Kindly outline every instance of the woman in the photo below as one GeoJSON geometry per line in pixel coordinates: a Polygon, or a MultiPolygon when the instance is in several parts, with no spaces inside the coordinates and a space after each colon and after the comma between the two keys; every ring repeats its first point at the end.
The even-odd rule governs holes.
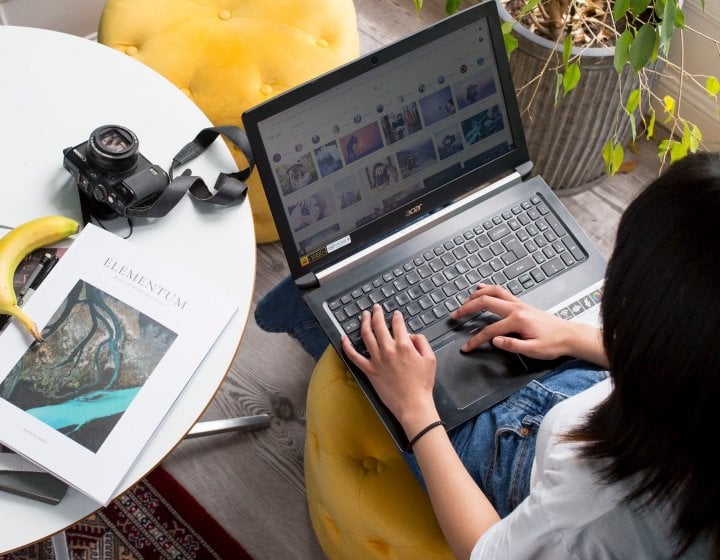
{"type": "MultiPolygon", "coordinates": [[[[392,336],[379,310],[363,315],[362,336],[371,356],[365,359],[344,339],[343,350],[367,375],[380,397],[403,425],[442,530],[457,558],[720,558],[720,462],[710,450],[720,388],[720,323],[718,285],[720,262],[715,229],[720,211],[720,156],[702,153],[681,160],[644,190],[624,213],[607,273],[602,305],[603,331],[567,323],[527,305],[497,286],[481,286],[456,313],[456,318],[485,308],[503,318],[472,337],[465,351],[490,341],[497,347],[541,359],[568,355],[583,359],[552,373],[447,435],[440,426],[432,395],[435,372],[435,358],[424,337],[408,334],[401,315],[392,316],[392,336]],[[568,384],[585,375],[588,388],[565,400],[561,390],[548,400],[536,441],[523,446],[519,439],[535,439],[529,428],[514,430],[517,441],[509,443],[502,439],[508,427],[494,423],[498,410],[538,385],[568,384]],[[609,369],[610,379],[598,381],[588,362],[609,369]],[[505,478],[494,476],[498,466],[505,478]]],[[[522,406],[525,396],[514,403],[522,406]]]]}

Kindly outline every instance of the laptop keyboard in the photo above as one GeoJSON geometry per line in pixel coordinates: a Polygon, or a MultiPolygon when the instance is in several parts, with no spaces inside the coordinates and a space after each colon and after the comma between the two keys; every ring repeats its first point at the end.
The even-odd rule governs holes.
{"type": "Polygon", "coordinates": [[[479,282],[502,285],[514,295],[518,295],[555,277],[587,257],[560,221],[539,196],[533,196],[479,222],[457,235],[447,238],[377,276],[362,282],[351,290],[329,301],[328,305],[335,318],[356,346],[363,347],[360,335],[360,313],[376,303],[381,305],[387,315],[398,309],[403,313],[409,332],[422,332],[431,340],[446,331],[448,314],[463,304],[479,282]]]}

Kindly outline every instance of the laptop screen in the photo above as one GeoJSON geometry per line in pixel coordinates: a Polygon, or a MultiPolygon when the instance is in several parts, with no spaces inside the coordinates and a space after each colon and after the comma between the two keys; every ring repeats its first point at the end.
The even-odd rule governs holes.
{"type": "Polygon", "coordinates": [[[468,192],[513,170],[528,159],[494,1],[473,7],[273,99],[243,115],[245,125],[294,278],[337,260],[468,192]]]}

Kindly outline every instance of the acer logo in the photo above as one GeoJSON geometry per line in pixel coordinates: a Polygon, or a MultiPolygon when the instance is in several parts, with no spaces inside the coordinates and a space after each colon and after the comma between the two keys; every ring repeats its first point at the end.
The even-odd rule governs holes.
{"type": "Polygon", "coordinates": [[[409,217],[419,212],[422,207],[422,204],[419,204],[405,211],[405,217],[409,217]]]}

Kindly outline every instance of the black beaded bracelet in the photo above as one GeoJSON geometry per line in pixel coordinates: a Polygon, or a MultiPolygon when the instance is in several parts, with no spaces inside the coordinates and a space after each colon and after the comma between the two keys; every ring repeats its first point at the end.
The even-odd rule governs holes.
{"type": "Polygon", "coordinates": [[[413,439],[409,441],[409,442],[405,448],[405,452],[412,453],[413,447],[421,437],[431,430],[439,426],[445,426],[445,422],[438,420],[431,423],[420,431],[413,439]]]}

